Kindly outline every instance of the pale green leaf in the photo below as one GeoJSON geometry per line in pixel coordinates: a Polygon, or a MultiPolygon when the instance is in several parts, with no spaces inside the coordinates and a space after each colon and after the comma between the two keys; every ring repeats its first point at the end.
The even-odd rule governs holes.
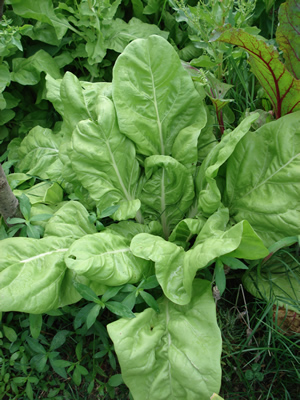
{"type": "Polygon", "coordinates": [[[298,235],[300,231],[300,181],[299,177],[300,171],[300,112],[295,112],[263,126],[255,132],[249,132],[239,143],[228,161],[226,177],[226,188],[224,203],[229,208],[232,218],[237,222],[244,219],[248,221],[267,246],[285,237],[298,235]]]}
{"type": "Polygon", "coordinates": [[[61,286],[65,276],[66,268],[63,258],[69,247],[72,240],[68,239],[48,237],[43,239],[17,238],[11,238],[0,241],[0,305],[1,311],[18,311],[38,314],[60,307],[60,294],[61,286]]]}
{"type": "Polygon", "coordinates": [[[18,167],[21,172],[25,172],[31,175],[37,176],[43,179],[49,179],[58,181],[60,176],[63,165],[58,155],[59,151],[59,147],[62,139],[59,134],[53,134],[51,130],[40,126],[37,126],[31,130],[23,140],[19,148],[19,154],[20,160],[18,167]]]}
{"type": "Polygon", "coordinates": [[[99,108],[98,123],[87,120],[79,123],[73,133],[72,138],[72,151],[70,155],[72,163],[72,167],[75,171],[78,178],[96,202],[100,211],[104,210],[110,206],[118,204],[120,206],[113,216],[116,219],[123,219],[134,218],[140,206],[140,202],[136,197],[137,186],[140,174],[140,169],[135,156],[135,148],[132,142],[119,132],[113,102],[106,97],[99,97],[98,102],[99,108]]]}
{"type": "Polygon", "coordinates": [[[228,134],[223,136],[221,142],[211,150],[200,167],[199,172],[196,178],[196,184],[198,195],[198,208],[206,215],[211,215],[221,206],[221,194],[216,179],[219,169],[228,159],[234,150],[238,143],[249,130],[252,122],[258,118],[258,114],[253,115],[245,118],[237,128],[228,134]]]}
{"type": "Polygon", "coordinates": [[[194,198],[194,186],[193,177],[186,167],[181,164],[174,158],[167,156],[157,156],[148,157],[145,161],[145,173],[147,181],[144,185],[140,197],[142,204],[142,213],[145,218],[159,220],[162,226],[165,238],[168,238],[172,229],[185,215],[191,205],[194,198]]]}
{"type": "Polygon", "coordinates": [[[151,273],[152,267],[152,263],[140,259],[134,256],[130,249],[130,240],[112,232],[105,231],[91,235],[87,235],[78,240],[71,245],[70,249],[66,254],[65,259],[67,266],[77,274],[82,275],[92,281],[100,283],[104,285],[113,286],[118,286],[127,283],[135,283],[146,277],[151,273]]]}
{"type": "Polygon", "coordinates": [[[78,238],[88,234],[96,233],[96,227],[88,220],[89,214],[86,209],[80,202],[71,201],[64,204],[53,216],[48,222],[45,228],[44,236],[50,236],[71,237],[78,238]]]}
{"type": "Polygon", "coordinates": [[[147,156],[154,155],[171,155],[185,165],[197,161],[197,152],[195,146],[200,132],[206,121],[206,115],[201,98],[195,88],[191,78],[183,68],[179,58],[172,46],[166,40],[159,36],[154,35],[146,39],[138,39],[129,44],[117,60],[114,67],[113,84],[113,97],[117,112],[120,130],[130,138],[137,146],[137,152],[147,156]],[[185,152],[180,148],[184,142],[185,130],[189,138],[185,145],[185,152]]]}
{"type": "Polygon", "coordinates": [[[221,350],[221,335],[217,325],[215,305],[212,295],[210,282],[199,280],[195,280],[193,287],[193,294],[191,302],[186,306],[177,306],[164,297],[158,300],[160,311],[159,315],[152,309],[147,309],[131,320],[121,319],[108,325],[107,329],[112,340],[119,360],[124,381],[129,388],[135,400],[171,400],[176,395],[177,400],[191,400],[208,399],[211,394],[219,391],[221,378],[220,360],[221,350]]]}

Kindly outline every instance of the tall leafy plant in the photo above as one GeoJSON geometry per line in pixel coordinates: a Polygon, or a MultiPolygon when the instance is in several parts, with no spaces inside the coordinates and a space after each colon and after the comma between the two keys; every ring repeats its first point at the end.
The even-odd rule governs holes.
{"type": "MultiPolygon", "coordinates": [[[[58,182],[76,201],[58,202],[48,222],[44,223],[44,238],[11,238],[0,241],[0,310],[15,310],[39,314],[77,301],[88,293],[96,304],[96,311],[122,289],[135,284],[142,286],[154,274],[162,290],[156,304],[144,292],[143,296],[151,306],[128,320],[129,311],[121,313],[124,317],[108,325],[108,331],[114,343],[124,379],[135,399],[207,399],[220,388],[220,368],[221,336],[216,322],[215,305],[210,283],[202,273],[209,265],[216,265],[216,280],[220,288],[224,281],[224,265],[246,268],[245,264],[235,261],[239,258],[249,260],[265,258],[269,253],[266,247],[282,237],[295,235],[299,230],[299,214],[298,201],[300,189],[294,178],[299,168],[299,112],[268,124],[250,135],[249,130],[257,115],[249,116],[233,131],[225,134],[220,143],[210,146],[216,140],[209,130],[204,129],[207,118],[203,100],[172,46],[163,37],[151,36],[147,39],[138,39],[129,44],[115,64],[112,84],[81,82],[69,72],[60,80],[47,75],[47,97],[62,116],[61,131],[54,133],[45,130],[43,135],[37,135],[36,129],[31,131],[18,148],[23,157],[18,166],[21,171],[58,182]],[[98,218],[109,214],[114,222],[98,232],[88,211],[97,209],[98,218]],[[277,202],[271,208],[268,204],[273,194],[277,202]],[[283,125],[289,131],[289,140],[285,140],[283,125]],[[270,224],[277,226],[270,234],[270,224]],[[290,178],[287,183],[285,171],[290,178]]],[[[132,309],[135,303],[128,299],[122,304],[132,309]]]]}

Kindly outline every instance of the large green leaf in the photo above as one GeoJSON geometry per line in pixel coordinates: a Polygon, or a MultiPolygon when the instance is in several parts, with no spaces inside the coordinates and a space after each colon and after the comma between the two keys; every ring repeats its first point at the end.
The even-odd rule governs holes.
{"type": "MultiPolygon", "coordinates": [[[[117,122],[113,102],[104,96],[98,98],[99,113],[98,116],[98,124],[89,120],[81,121],[77,126],[72,135],[72,151],[70,155],[72,163],[72,167],[81,183],[87,189],[91,196],[97,203],[100,210],[104,210],[112,205],[119,204],[120,208],[114,214],[115,219],[126,219],[135,217],[140,207],[140,202],[136,197],[137,186],[140,174],[140,169],[135,156],[135,149],[134,145],[130,140],[120,133],[117,122]]],[[[141,221],[140,213],[137,218],[141,221]]]]}
{"type": "Polygon", "coordinates": [[[298,0],[289,0],[280,5],[278,16],[279,20],[279,24],[276,33],[276,40],[280,47],[283,52],[285,63],[286,68],[293,74],[295,78],[300,79],[300,8],[298,0]]]}
{"type": "Polygon", "coordinates": [[[191,78],[181,65],[180,59],[171,45],[161,37],[153,35],[146,39],[138,39],[130,43],[116,61],[113,72],[113,97],[116,107],[119,124],[121,132],[127,135],[137,145],[137,152],[147,156],[156,155],[171,155],[184,165],[197,162],[197,139],[206,121],[206,113],[200,96],[196,90],[191,78]]]}
{"type": "Polygon", "coordinates": [[[210,282],[196,279],[193,285],[193,294],[191,302],[185,306],[176,305],[164,297],[157,301],[161,312],[157,313],[152,309],[147,309],[131,320],[123,318],[108,325],[107,329],[112,340],[119,360],[124,381],[129,388],[135,400],[192,400],[209,399],[213,392],[219,392],[221,377],[220,361],[221,349],[221,337],[216,318],[215,304],[212,295],[210,282]]]}
{"type": "Polygon", "coordinates": [[[27,58],[14,58],[12,62],[13,67],[13,71],[11,74],[11,80],[15,81],[23,85],[35,85],[40,82],[40,78],[41,72],[47,73],[56,79],[61,78],[61,74],[58,66],[55,61],[45,50],[40,50],[32,56],[27,58]]]}
{"type": "Polygon", "coordinates": [[[216,178],[220,167],[225,163],[232,153],[239,142],[249,130],[252,123],[258,118],[258,114],[255,114],[244,119],[238,127],[228,134],[224,135],[221,140],[209,153],[201,165],[196,180],[196,186],[198,194],[198,209],[205,215],[211,215],[221,206],[221,195],[216,178]]]}
{"type": "Polygon", "coordinates": [[[255,132],[249,132],[239,143],[228,161],[226,176],[226,187],[224,203],[230,210],[230,214],[236,222],[246,219],[268,246],[284,237],[298,235],[300,231],[300,144],[300,111],[283,117],[276,121],[266,124],[255,132]]]}
{"type": "Polygon", "coordinates": [[[172,228],[183,218],[186,212],[191,205],[194,197],[194,185],[192,176],[186,167],[181,164],[173,158],[168,156],[157,156],[149,156],[145,161],[145,172],[147,180],[143,187],[141,195],[142,209],[143,216],[152,220],[156,218],[161,222],[165,238],[168,238],[172,228]]]}
{"type": "Polygon", "coordinates": [[[127,45],[132,41],[136,39],[147,38],[151,35],[155,34],[160,36],[166,39],[168,38],[168,32],[162,31],[154,24],[148,24],[143,22],[139,19],[133,17],[127,24],[124,20],[117,18],[118,19],[104,21],[102,30],[105,38],[105,42],[107,47],[119,53],[122,53],[127,45]]]}
{"type": "Polygon", "coordinates": [[[111,231],[105,231],[91,235],[87,235],[73,243],[65,256],[65,260],[68,268],[72,269],[76,274],[83,276],[94,282],[100,283],[104,285],[113,286],[118,286],[127,283],[135,283],[148,276],[152,271],[152,263],[134,256],[130,249],[130,240],[118,234],[111,231]]]}
{"type": "Polygon", "coordinates": [[[27,174],[40,177],[42,179],[49,179],[58,181],[62,170],[62,163],[58,156],[59,148],[62,139],[60,134],[53,134],[51,130],[36,125],[23,140],[19,148],[19,153],[20,161],[18,165],[19,170],[27,172],[27,174]]]}
{"type": "Polygon", "coordinates": [[[250,55],[249,60],[252,70],[267,94],[273,106],[276,119],[280,117],[300,109],[300,81],[293,76],[281,61],[279,53],[274,46],[269,45],[264,41],[252,35],[241,29],[232,28],[220,34],[216,34],[216,38],[221,41],[233,44],[245,49],[250,55]]]}
{"type": "Polygon", "coordinates": [[[160,284],[166,296],[175,303],[183,305],[188,304],[191,299],[192,285],[193,281],[198,270],[204,268],[210,263],[222,255],[229,254],[235,257],[250,259],[258,259],[267,256],[269,252],[264,246],[260,239],[253,230],[247,221],[242,221],[227,230],[226,229],[229,218],[228,209],[221,209],[211,216],[203,226],[195,241],[193,247],[189,250],[185,252],[183,247],[179,246],[175,243],[166,241],[160,237],[145,233],[139,234],[134,237],[130,246],[133,253],[138,257],[154,261],[157,280],[160,284]]]}
{"type": "Polygon", "coordinates": [[[67,20],[61,16],[59,18],[55,13],[53,7],[53,2],[50,0],[38,0],[40,1],[32,0],[11,0],[10,3],[13,7],[14,12],[19,15],[25,18],[31,18],[39,21],[44,22],[54,27],[56,34],[58,39],[62,39],[66,32],[70,26],[67,20]]]}
{"type": "MultiPolygon", "coordinates": [[[[0,311],[19,311],[31,313],[42,313],[60,306],[61,289],[66,271],[66,266],[64,262],[64,256],[73,240],[69,238],[57,238],[50,237],[42,239],[18,238],[3,239],[0,243],[0,311]]],[[[75,301],[79,300],[77,295],[75,301]]]]}
{"type": "Polygon", "coordinates": [[[68,237],[79,238],[88,234],[96,233],[96,227],[88,220],[89,214],[83,205],[78,202],[72,201],[64,204],[51,218],[48,222],[45,229],[44,236],[51,236],[68,237]]]}

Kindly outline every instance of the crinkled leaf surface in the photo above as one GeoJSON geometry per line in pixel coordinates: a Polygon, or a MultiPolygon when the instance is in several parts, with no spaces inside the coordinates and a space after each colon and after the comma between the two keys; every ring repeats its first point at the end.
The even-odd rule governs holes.
{"type": "Polygon", "coordinates": [[[217,257],[237,251],[241,245],[241,249],[235,256],[251,259],[258,259],[267,256],[269,252],[264,246],[260,239],[253,230],[247,221],[243,221],[225,231],[229,216],[227,209],[221,209],[208,219],[199,233],[194,245],[191,249],[185,252],[183,248],[175,243],[166,241],[160,237],[145,233],[139,234],[132,239],[130,248],[134,254],[139,257],[154,261],[157,280],[160,284],[166,296],[175,303],[183,305],[188,304],[191,299],[192,286],[197,270],[206,267],[210,262],[214,261],[217,257]]]}
{"type": "Polygon", "coordinates": [[[69,27],[68,21],[62,17],[58,17],[55,13],[53,7],[53,2],[50,0],[44,0],[40,1],[32,0],[11,0],[10,3],[13,7],[14,12],[19,15],[25,18],[32,18],[39,21],[44,22],[54,27],[56,34],[58,39],[62,39],[69,27]]]}
{"type": "Polygon", "coordinates": [[[284,115],[300,109],[300,81],[294,77],[280,60],[278,51],[272,46],[241,29],[232,28],[222,33],[217,35],[218,40],[236,45],[246,50],[250,55],[249,61],[253,72],[265,90],[273,106],[276,118],[279,118],[284,115]]]}
{"type": "Polygon", "coordinates": [[[11,238],[0,241],[0,311],[18,311],[32,313],[42,313],[60,306],[61,300],[61,288],[66,272],[66,266],[64,262],[64,256],[73,240],[69,238],[56,238],[51,237],[40,239],[20,238],[11,238]]]}
{"type": "Polygon", "coordinates": [[[215,306],[211,291],[210,282],[202,280],[195,280],[193,287],[193,294],[191,302],[186,306],[179,306],[164,297],[157,301],[161,312],[157,313],[152,309],[147,309],[131,320],[123,318],[108,325],[107,329],[112,340],[119,360],[124,381],[129,388],[135,400],[193,400],[208,399],[213,392],[218,392],[220,387],[221,373],[220,365],[221,345],[221,335],[217,324],[215,306]]]}
{"type": "Polygon", "coordinates": [[[156,218],[161,222],[165,238],[169,236],[171,229],[181,220],[192,203],[194,196],[194,185],[192,176],[186,167],[181,164],[173,158],[168,156],[150,156],[145,161],[145,172],[147,181],[144,185],[140,198],[142,203],[142,215],[152,220],[156,218]]]}
{"type": "Polygon", "coordinates": [[[31,188],[24,190],[15,189],[14,192],[15,196],[20,196],[23,192],[30,200],[31,204],[43,203],[51,205],[55,205],[63,200],[63,190],[60,185],[56,183],[52,183],[48,181],[44,181],[31,187],[31,188]]]}
{"type": "Polygon", "coordinates": [[[198,209],[206,215],[211,215],[221,206],[221,194],[216,179],[220,167],[225,163],[232,153],[238,143],[250,129],[251,123],[257,119],[258,114],[255,114],[244,119],[237,128],[228,134],[223,136],[221,141],[211,150],[201,165],[196,180],[196,186],[198,194],[198,209]]]}
{"type": "Polygon", "coordinates": [[[284,237],[298,235],[300,231],[300,144],[300,111],[283,117],[276,121],[266,124],[255,132],[249,132],[239,143],[228,161],[226,176],[226,189],[223,203],[230,209],[230,214],[236,222],[246,219],[268,246],[284,237]]]}
{"type": "Polygon", "coordinates": [[[53,134],[51,130],[39,126],[37,126],[31,130],[23,140],[19,148],[19,156],[21,161],[19,162],[18,167],[20,171],[25,171],[30,175],[37,176],[43,179],[49,179],[58,181],[61,174],[62,166],[63,166],[58,156],[60,144],[62,140],[61,135],[57,134],[53,134]]]}
{"type": "Polygon", "coordinates": [[[91,196],[97,203],[100,210],[104,210],[111,205],[120,204],[120,207],[113,216],[117,219],[126,219],[135,217],[140,207],[140,202],[136,197],[137,186],[140,174],[140,169],[135,156],[135,149],[134,144],[119,131],[113,103],[107,97],[99,97],[98,101],[99,105],[98,124],[89,120],[81,121],[77,126],[72,135],[72,151],[70,155],[72,163],[72,167],[83,186],[87,189],[91,196]]]}
{"type": "Polygon", "coordinates": [[[36,85],[40,80],[40,76],[41,72],[47,73],[56,79],[61,78],[61,74],[58,66],[55,61],[45,50],[40,50],[32,56],[27,58],[14,58],[12,63],[13,65],[13,71],[11,74],[11,79],[23,85],[36,85]]]}
{"type": "Polygon", "coordinates": [[[280,5],[278,16],[279,20],[279,24],[276,33],[276,40],[280,47],[283,52],[285,63],[286,68],[293,74],[296,79],[300,79],[300,5],[299,0],[290,0],[280,5]]]}
{"type": "Polygon", "coordinates": [[[69,250],[66,254],[65,259],[67,266],[79,275],[82,275],[94,282],[100,283],[104,285],[113,286],[118,286],[127,283],[135,283],[148,276],[152,269],[152,263],[139,258],[133,255],[130,249],[130,240],[111,231],[105,231],[91,235],[87,235],[73,243],[69,250]]]}
{"type": "Polygon", "coordinates": [[[173,230],[169,238],[170,241],[175,243],[179,246],[183,247],[185,249],[190,245],[190,241],[194,236],[199,234],[204,225],[206,221],[206,218],[200,216],[199,218],[195,219],[189,218],[181,220],[176,226],[173,230]]]}
{"type": "Polygon", "coordinates": [[[73,201],[69,201],[62,206],[51,218],[48,222],[45,229],[44,236],[51,236],[68,237],[79,238],[88,234],[96,233],[96,227],[88,220],[89,214],[85,207],[81,203],[73,201]]]}
{"type": "Polygon", "coordinates": [[[197,157],[197,141],[200,131],[206,123],[206,114],[201,97],[196,90],[191,78],[183,68],[177,54],[171,45],[161,37],[153,35],[146,39],[138,39],[130,43],[116,61],[113,72],[113,99],[116,107],[119,124],[121,132],[127,135],[137,145],[137,152],[147,156],[154,155],[171,155],[183,164],[191,163],[191,157],[196,163],[197,157]],[[189,139],[185,142],[184,129],[192,130],[188,133],[189,139]],[[181,145],[185,145],[185,156],[182,152],[181,145]],[[176,140],[181,142],[177,144],[174,150],[173,146],[176,140]]]}
{"type": "Polygon", "coordinates": [[[105,37],[105,42],[107,47],[119,53],[122,53],[127,45],[132,41],[136,39],[147,38],[151,35],[158,35],[166,39],[168,38],[168,32],[162,31],[155,25],[146,23],[137,18],[132,18],[127,24],[124,20],[117,18],[118,19],[104,21],[102,30],[105,37]]]}

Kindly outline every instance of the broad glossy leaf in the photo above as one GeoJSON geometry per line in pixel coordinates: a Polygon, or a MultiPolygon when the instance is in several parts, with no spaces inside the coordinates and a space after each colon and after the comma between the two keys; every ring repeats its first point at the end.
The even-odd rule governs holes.
{"type": "Polygon", "coordinates": [[[237,222],[246,219],[268,246],[285,237],[298,235],[300,231],[300,182],[299,178],[300,170],[300,111],[283,117],[276,121],[266,124],[255,132],[249,132],[238,144],[228,161],[226,176],[226,189],[223,203],[229,208],[231,217],[237,222]]]}
{"type": "Polygon", "coordinates": [[[105,97],[98,98],[100,112],[98,116],[98,123],[87,120],[79,123],[73,133],[72,138],[72,151],[70,155],[72,166],[75,171],[78,178],[82,184],[88,191],[100,210],[104,210],[110,206],[117,204],[121,207],[114,213],[113,217],[120,220],[135,217],[140,207],[140,201],[136,198],[136,194],[140,171],[138,163],[135,156],[135,148],[133,143],[123,135],[119,131],[114,108],[112,101],[105,97]]]}
{"type": "Polygon", "coordinates": [[[19,170],[23,172],[24,171],[31,175],[40,177],[42,179],[48,179],[58,181],[60,176],[63,165],[58,156],[60,144],[62,140],[61,135],[57,134],[53,134],[51,130],[36,125],[23,140],[19,148],[20,161],[18,165],[19,170]]]}
{"type": "Polygon", "coordinates": [[[44,203],[50,205],[55,205],[63,200],[63,191],[60,185],[56,183],[52,183],[48,181],[44,181],[31,187],[31,188],[23,191],[18,189],[14,190],[14,194],[19,197],[23,192],[30,200],[30,204],[44,203]]]}
{"type": "Polygon", "coordinates": [[[18,311],[38,314],[60,307],[60,294],[61,286],[65,276],[66,268],[63,258],[73,240],[61,238],[48,237],[43,239],[17,238],[3,239],[0,243],[0,311],[18,311]]]}
{"type": "Polygon", "coordinates": [[[138,257],[144,258],[155,262],[156,277],[167,297],[176,304],[188,304],[191,298],[192,283],[198,270],[204,268],[210,263],[222,255],[229,254],[234,257],[231,253],[238,251],[236,257],[252,259],[258,259],[267,256],[269,252],[264,246],[260,239],[253,230],[247,221],[243,221],[225,231],[229,217],[228,210],[222,209],[209,218],[197,237],[193,248],[185,252],[182,246],[178,246],[174,243],[165,241],[163,238],[145,233],[135,236],[131,242],[131,250],[138,257]]]}
{"type": "Polygon", "coordinates": [[[117,18],[118,19],[104,21],[102,30],[105,37],[105,43],[108,48],[120,53],[122,53],[127,45],[132,41],[136,39],[147,38],[151,35],[155,34],[160,36],[166,39],[168,38],[168,32],[162,31],[154,24],[148,24],[136,18],[132,18],[127,24],[124,20],[117,18]]]}
{"type": "Polygon", "coordinates": [[[112,232],[103,231],[92,235],[87,235],[73,243],[66,254],[65,259],[67,266],[77,274],[85,277],[94,282],[100,283],[104,285],[113,286],[118,286],[127,283],[135,283],[150,275],[152,271],[152,263],[134,256],[130,249],[130,241],[131,240],[112,232]]]}
{"type": "Polygon", "coordinates": [[[40,80],[40,76],[41,72],[47,73],[56,79],[61,78],[61,74],[59,68],[54,60],[45,50],[40,50],[32,56],[27,58],[13,58],[13,71],[11,74],[11,79],[23,85],[36,85],[40,80]]]}
{"type": "Polygon", "coordinates": [[[183,400],[191,400],[208,399],[211,394],[219,391],[221,376],[220,362],[221,348],[221,336],[217,324],[215,306],[211,291],[210,281],[196,280],[193,285],[193,294],[191,302],[186,306],[178,306],[164,297],[158,300],[160,311],[158,315],[151,307],[140,314],[136,314],[136,318],[129,320],[123,318],[108,325],[107,329],[112,340],[119,360],[124,381],[129,388],[135,400],[168,400],[172,399],[183,400]]]}
{"type": "Polygon", "coordinates": [[[181,246],[186,250],[189,246],[189,242],[194,236],[199,234],[204,225],[207,220],[203,217],[199,217],[198,219],[194,219],[190,218],[181,220],[176,226],[173,230],[169,238],[170,241],[175,243],[181,246]]]}
{"type": "Polygon", "coordinates": [[[45,229],[44,236],[53,236],[68,237],[79,238],[85,235],[89,234],[96,233],[96,227],[88,220],[89,214],[86,209],[80,202],[71,201],[64,204],[53,216],[48,222],[45,229]]]}
{"type": "Polygon", "coordinates": [[[241,29],[232,28],[222,33],[217,35],[217,39],[221,41],[233,44],[245,49],[250,55],[249,62],[255,75],[266,92],[273,106],[276,119],[280,117],[300,109],[300,81],[294,77],[280,60],[280,56],[277,50],[272,46],[241,29]]]}
{"type": "Polygon", "coordinates": [[[250,128],[252,123],[258,118],[258,114],[253,115],[249,116],[242,121],[237,128],[228,134],[223,136],[221,142],[216,145],[209,153],[200,167],[199,172],[196,178],[196,186],[198,194],[198,209],[205,215],[211,215],[221,206],[221,194],[216,179],[219,169],[228,159],[241,139],[246,135],[250,128]]]}
{"type": "Polygon", "coordinates": [[[165,238],[168,238],[172,228],[183,218],[188,209],[191,205],[194,198],[194,186],[193,177],[186,167],[173,158],[168,156],[157,156],[149,156],[145,161],[145,173],[147,181],[144,185],[140,197],[142,204],[142,213],[144,217],[152,220],[156,218],[159,220],[162,226],[165,238]]]}
{"type": "Polygon", "coordinates": [[[288,70],[293,74],[296,79],[300,79],[300,5],[298,0],[288,0],[280,6],[278,15],[279,23],[276,33],[276,40],[282,50],[285,61],[285,65],[288,70]]]}
{"type": "Polygon", "coordinates": [[[33,0],[11,0],[10,3],[13,7],[14,12],[19,15],[25,18],[31,18],[39,21],[44,22],[54,27],[56,34],[58,39],[62,39],[66,32],[70,26],[67,20],[61,16],[58,17],[55,13],[53,6],[53,2],[50,0],[43,0],[39,1],[33,0]]]}
{"type": "Polygon", "coordinates": [[[137,152],[147,156],[156,155],[171,155],[184,165],[197,161],[197,154],[196,147],[198,136],[206,121],[206,115],[201,97],[196,90],[190,76],[183,68],[177,54],[171,45],[161,37],[153,35],[146,39],[138,39],[130,43],[116,61],[113,72],[113,97],[117,112],[118,119],[121,132],[127,135],[137,145],[137,152]],[[184,153],[181,147],[184,146],[184,153]]]}

